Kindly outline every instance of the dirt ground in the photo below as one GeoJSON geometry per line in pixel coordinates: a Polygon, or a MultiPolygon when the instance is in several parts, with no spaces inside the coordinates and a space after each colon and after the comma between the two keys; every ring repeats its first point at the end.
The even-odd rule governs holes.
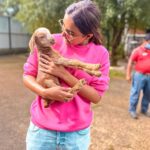
{"type": "MultiPolygon", "coordinates": [[[[91,135],[92,141],[91,145],[90,150],[150,150],[150,144],[149,140],[150,136],[150,118],[143,116],[139,113],[139,119],[135,120],[131,119],[128,113],[128,102],[130,86],[124,79],[111,79],[110,83],[110,87],[100,103],[96,105],[93,105],[93,109],[95,115],[91,129],[91,135]]],[[[0,122],[0,150],[25,150],[25,141],[26,131],[28,127],[30,117],[29,110],[30,105],[35,95],[28,90],[23,86],[22,79],[22,67],[27,55],[12,55],[10,56],[1,56],[0,59],[0,122]]],[[[140,112],[140,108],[138,105],[138,112],[140,112]]]]}

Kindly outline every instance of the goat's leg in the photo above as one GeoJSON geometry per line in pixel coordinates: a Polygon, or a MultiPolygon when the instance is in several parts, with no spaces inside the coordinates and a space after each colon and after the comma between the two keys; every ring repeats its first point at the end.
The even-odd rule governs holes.
{"type": "MultiPolygon", "coordinates": [[[[36,79],[39,84],[46,88],[51,88],[52,87],[59,86],[60,85],[59,80],[58,78],[52,75],[44,73],[40,71],[38,71],[38,74],[37,79],[36,79]]],[[[42,98],[43,104],[46,109],[50,104],[54,102],[54,100],[42,98]]]]}
{"type": "Polygon", "coordinates": [[[50,104],[54,102],[53,100],[47,99],[42,99],[43,101],[44,108],[48,108],[50,104]]]}
{"type": "Polygon", "coordinates": [[[80,91],[80,90],[86,83],[85,79],[80,79],[70,90],[69,92],[75,94],[80,91]]]}
{"type": "Polygon", "coordinates": [[[55,64],[64,65],[62,66],[71,67],[81,68],[79,69],[84,68],[88,70],[97,70],[97,72],[100,68],[100,64],[95,64],[87,63],[77,60],[73,59],[69,59],[62,57],[61,57],[56,60],[54,60],[55,64]]]}
{"type": "MultiPolygon", "coordinates": [[[[47,88],[55,87],[60,85],[58,78],[54,76],[50,75],[49,77],[52,77],[49,79],[45,79],[44,84],[46,87],[47,88]]],[[[43,99],[43,103],[45,108],[50,107],[48,106],[54,102],[54,100],[48,99],[47,99],[43,99]]]]}
{"type": "Polygon", "coordinates": [[[97,71],[98,70],[94,71],[96,70],[91,70],[83,68],[78,67],[80,68],[78,69],[81,69],[88,73],[88,74],[93,75],[98,77],[101,76],[101,72],[99,70],[97,71]]]}

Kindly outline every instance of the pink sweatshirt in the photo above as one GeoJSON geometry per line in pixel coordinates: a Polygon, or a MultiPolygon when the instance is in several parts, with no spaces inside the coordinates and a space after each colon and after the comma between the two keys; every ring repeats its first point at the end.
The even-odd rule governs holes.
{"type": "MultiPolygon", "coordinates": [[[[32,103],[30,111],[31,113],[31,119],[33,123],[39,127],[44,129],[62,131],[67,132],[80,130],[90,126],[93,116],[90,99],[86,99],[82,97],[77,94],[70,102],[59,102],[57,101],[51,104],[48,108],[44,108],[43,103],[40,96],[37,96],[35,100],[32,103]]],[[[101,64],[101,68],[100,71],[102,72],[102,76],[100,77],[91,76],[83,71],[78,69],[72,69],[68,68],[68,71],[76,77],[76,78],[81,79],[83,78],[86,79],[88,85],[89,85],[96,89],[101,97],[108,88],[109,80],[109,67],[110,65],[109,60],[109,56],[108,52],[103,46],[99,45],[95,45],[94,43],[90,43],[86,45],[78,46],[67,45],[63,39],[62,35],[60,34],[55,34],[54,36],[56,43],[53,47],[54,49],[59,51],[60,54],[67,58],[71,58],[80,60],[84,62],[93,63],[97,63],[101,64]]],[[[30,75],[35,77],[37,76],[38,64],[37,52],[35,49],[34,52],[31,54],[29,56],[26,63],[24,65],[24,75],[30,75]]],[[[61,85],[64,86],[68,86],[65,82],[61,81],[61,85]]]]}

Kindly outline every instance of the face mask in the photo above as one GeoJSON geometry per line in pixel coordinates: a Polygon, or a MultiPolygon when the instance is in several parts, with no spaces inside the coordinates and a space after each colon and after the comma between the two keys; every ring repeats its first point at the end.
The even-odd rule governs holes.
{"type": "Polygon", "coordinates": [[[150,43],[149,43],[145,45],[145,48],[148,50],[150,50],[150,43]]]}

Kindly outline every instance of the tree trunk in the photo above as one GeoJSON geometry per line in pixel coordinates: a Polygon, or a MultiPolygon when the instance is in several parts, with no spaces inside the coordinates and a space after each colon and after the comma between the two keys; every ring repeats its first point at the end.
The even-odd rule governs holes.
{"type": "Polygon", "coordinates": [[[124,27],[121,28],[116,30],[114,27],[113,31],[113,35],[112,46],[111,61],[111,65],[116,66],[117,64],[118,59],[117,56],[117,49],[121,42],[122,32],[123,34],[124,28],[124,27]]]}
{"type": "Polygon", "coordinates": [[[125,26],[125,18],[126,12],[125,12],[121,15],[121,19],[119,21],[117,17],[117,22],[116,20],[114,25],[113,23],[113,31],[112,44],[112,48],[111,61],[111,65],[115,66],[117,65],[118,57],[117,59],[117,54],[118,46],[120,45],[122,36],[125,26]]]}

